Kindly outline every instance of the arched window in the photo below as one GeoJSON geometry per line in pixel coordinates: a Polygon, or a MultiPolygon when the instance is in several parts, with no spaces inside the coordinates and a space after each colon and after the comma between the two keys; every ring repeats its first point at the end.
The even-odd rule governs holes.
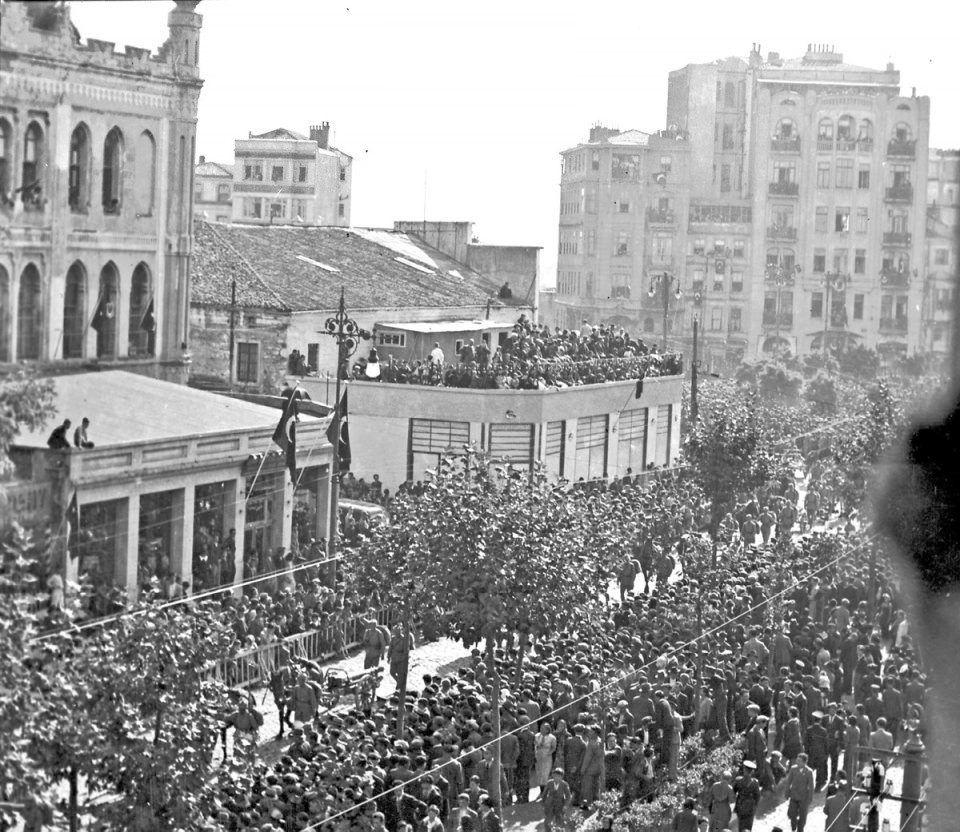
{"type": "Polygon", "coordinates": [[[84,344],[86,333],[86,270],[79,261],[75,261],[70,267],[67,273],[65,288],[62,338],[63,342],[63,359],[83,358],[84,344]]]}
{"type": "Polygon", "coordinates": [[[906,142],[912,140],[912,130],[910,126],[903,122],[901,122],[896,125],[894,132],[894,140],[898,142],[906,142]]]}
{"type": "Polygon", "coordinates": [[[128,325],[128,356],[152,356],[155,328],[155,311],[151,290],[150,272],[146,264],[140,262],[134,270],[131,283],[128,325]]]}
{"type": "Polygon", "coordinates": [[[138,216],[151,216],[153,211],[155,188],[155,141],[149,131],[143,131],[137,139],[136,154],[136,171],[133,185],[134,189],[134,202],[135,210],[138,216]]]}
{"type": "Polygon", "coordinates": [[[818,139],[826,141],[834,139],[834,122],[829,118],[822,118],[818,125],[818,139]]]}
{"type": "Polygon", "coordinates": [[[874,134],[874,127],[872,121],[869,119],[861,119],[858,130],[858,141],[872,141],[874,134]]]}
{"type": "Polygon", "coordinates": [[[730,108],[736,108],[736,92],[734,84],[732,81],[727,81],[724,86],[724,106],[730,108]]]}
{"type": "Polygon", "coordinates": [[[16,359],[21,360],[39,360],[41,351],[42,310],[41,281],[39,271],[35,265],[29,264],[21,273],[17,312],[17,344],[16,359]]]}
{"type": "Polygon", "coordinates": [[[23,204],[29,208],[37,208],[42,207],[42,176],[44,147],[43,142],[43,132],[38,122],[31,122],[26,131],[24,141],[24,153],[22,169],[21,193],[23,204]]]}
{"type": "Polygon", "coordinates": [[[852,141],[854,137],[855,122],[852,116],[844,115],[838,120],[837,129],[837,138],[841,141],[852,141]]]}
{"type": "Polygon", "coordinates": [[[10,204],[10,172],[11,152],[10,143],[11,129],[9,123],[4,119],[0,119],[0,204],[10,204]]]}
{"type": "Polygon", "coordinates": [[[112,261],[104,266],[100,275],[98,300],[91,325],[97,333],[97,358],[112,358],[116,356],[117,348],[117,311],[119,303],[119,275],[116,267],[112,261]]]}
{"type": "Polygon", "coordinates": [[[0,362],[9,362],[11,359],[9,338],[10,330],[9,311],[11,307],[10,302],[10,281],[9,274],[4,267],[0,265],[0,362]]]}
{"type": "Polygon", "coordinates": [[[781,118],[777,125],[775,138],[781,140],[790,140],[798,138],[796,126],[793,120],[789,118],[781,118]]]}
{"type": "Polygon", "coordinates": [[[90,135],[87,126],[81,123],[74,130],[71,137],[69,167],[68,203],[73,212],[86,212],[89,206],[90,150],[90,135]]]}
{"type": "Polygon", "coordinates": [[[108,134],[104,143],[102,189],[102,206],[105,214],[120,214],[122,195],[123,161],[124,146],[123,137],[119,128],[113,128],[108,134]]]}

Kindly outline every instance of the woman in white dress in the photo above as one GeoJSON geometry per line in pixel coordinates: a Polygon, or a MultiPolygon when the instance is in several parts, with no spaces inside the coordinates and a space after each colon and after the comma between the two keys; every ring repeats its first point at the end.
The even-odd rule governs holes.
{"type": "Polygon", "coordinates": [[[535,735],[536,784],[542,788],[549,782],[553,764],[553,759],[557,741],[549,722],[543,721],[540,727],[540,732],[535,735]]]}

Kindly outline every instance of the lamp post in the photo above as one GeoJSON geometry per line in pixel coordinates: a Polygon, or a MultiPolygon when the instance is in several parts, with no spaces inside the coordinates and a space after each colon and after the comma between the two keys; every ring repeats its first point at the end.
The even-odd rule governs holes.
{"type": "Polygon", "coordinates": [[[335,396],[335,404],[333,414],[333,426],[334,446],[330,484],[330,538],[328,544],[328,554],[337,550],[339,492],[340,488],[340,439],[343,414],[340,407],[341,395],[341,379],[345,376],[344,365],[347,359],[355,353],[361,339],[370,339],[370,333],[360,328],[357,323],[346,315],[344,291],[342,286],[337,313],[326,320],[324,328],[320,333],[335,337],[337,344],[337,362],[335,396]]]}
{"type": "Polygon", "coordinates": [[[679,300],[682,295],[679,283],[679,278],[669,272],[665,271],[652,275],[648,296],[652,298],[656,297],[658,290],[661,294],[663,306],[663,331],[662,350],[666,353],[667,343],[667,328],[671,285],[676,284],[675,297],[679,300]]]}
{"type": "Polygon", "coordinates": [[[828,328],[831,324],[831,311],[830,296],[831,290],[838,292],[845,292],[847,284],[849,281],[849,275],[836,272],[825,272],[821,279],[821,284],[824,288],[824,325],[822,349],[823,360],[826,360],[827,354],[827,340],[828,328]]]}
{"type": "Polygon", "coordinates": [[[785,287],[792,287],[795,282],[795,274],[799,274],[799,266],[792,269],[784,269],[781,262],[775,268],[768,268],[767,275],[767,281],[776,286],[775,327],[775,341],[774,354],[778,356],[780,349],[780,338],[782,293],[785,287]]]}

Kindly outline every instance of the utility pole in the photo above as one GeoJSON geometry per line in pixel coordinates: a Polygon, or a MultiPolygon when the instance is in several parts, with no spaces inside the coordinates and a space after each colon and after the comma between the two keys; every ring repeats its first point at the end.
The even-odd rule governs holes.
{"type": "Polygon", "coordinates": [[[344,375],[344,366],[347,358],[355,352],[361,339],[370,339],[370,333],[360,328],[355,321],[346,315],[344,290],[342,286],[337,314],[326,320],[324,329],[319,332],[336,338],[337,345],[337,362],[335,396],[333,415],[333,445],[332,468],[330,482],[329,529],[328,554],[332,554],[339,548],[337,544],[340,473],[340,440],[343,415],[341,411],[341,380],[344,375]]]}
{"type": "Polygon", "coordinates": [[[658,290],[662,293],[663,312],[663,326],[662,351],[666,353],[667,345],[667,329],[669,309],[670,291],[671,286],[676,283],[675,297],[679,299],[682,295],[679,285],[679,279],[674,275],[666,271],[653,276],[650,287],[648,291],[648,297],[655,298],[658,290]]]}
{"type": "Polygon", "coordinates": [[[692,322],[693,330],[693,344],[691,370],[691,388],[690,411],[691,425],[695,425],[698,418],[698,319],[695,315],[692,322]]]}
{"type": "Polygon", "coordinates": [[[228,379],[231,386],[233,382],[235,346],[235,322],[236,300],[236,281],[233,280],[231,286],[231,300],[229,330],[229,370],[228,379]]]}

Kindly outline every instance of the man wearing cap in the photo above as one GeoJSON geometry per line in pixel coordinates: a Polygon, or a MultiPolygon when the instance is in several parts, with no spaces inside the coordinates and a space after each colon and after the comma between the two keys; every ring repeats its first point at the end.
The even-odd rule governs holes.
{"type": "Polygon", "coordinates": [[[807,816],[815,791],[814,772],[807,765],[807,754],[802,752],[797,757],[796,762],[791,768],[787,775],[784,794],[789,802],[788,809],[788,818],[790,819],[792,832],[804,832],[807,816]]]}
{"type": "Polygon", "coordinates": [[[812,722],[807,730],[805,745],[811,769],[816,773],[816,791],[820,791],[826,784],[828,769],[828,732],[824,723],[827,717],[818,709],[811,714],[812,722]]]}
{"type": "Polygon", "coordinates": [[[581,794],[582,805],[586,808],[599,798],[600,777],[603,769],[604,751],[597,729],[591,726],[587,728],[586,746],[580,771],[582,784],[581,794]]]}
{"type": "Polygon", "coordinates": [[[755,777],[756,765],[752,760],[744,760],[743,765],[743,775],[736,780],[733,787],[735,796],[734,810],[738,817],[738,832],[748,832],[752,829],[760,798],[760,786],[755,777]]]}
{"type": "Polygon", "coordinates": [[[573,724],[570,729],[570,734],[567,741],[563,759],[564,767],[564,778],[570,788],[573,802],[577,805],[581,805],[581,766],[587,745],[582,738],[583,729],[580,724],[573,724]]]}
{"type": "Polygon", "coordinates": [[[572,800],[572,793],[569,786],[563,778],[563,769],[559,768],[553,769],[551,778],[543,788],[540,797],[544,813],[544,826],[545,832],[551,832],[554,823],[558,824],[562,828],[565,824],[565,814],[572,800]]]}

